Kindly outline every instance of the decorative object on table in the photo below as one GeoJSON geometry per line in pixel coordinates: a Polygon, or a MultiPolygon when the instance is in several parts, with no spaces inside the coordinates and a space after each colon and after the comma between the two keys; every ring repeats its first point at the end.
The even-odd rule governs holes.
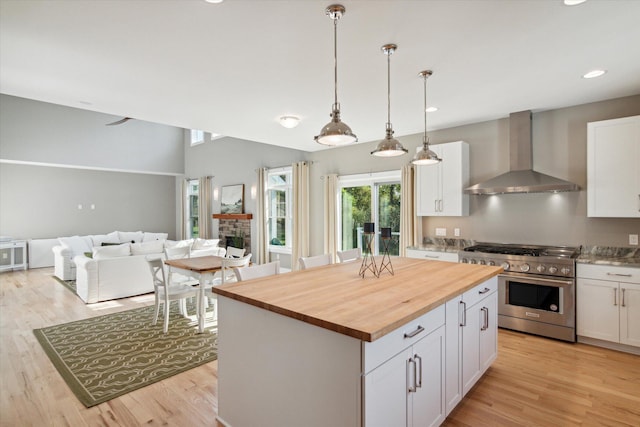
{"type": "Polygon", "coordinates": [[[363,256],[363,258],[359,274],[363,279],[367,270],[371,271],[375,276],[375,277],[379,277],[379,272],[373,254],[372,246],[375,235],[375,223],[364,223],[364,237],[366,244],[363,256]]]}
{"type": "Polygon", "coordinates": [[[391,275],[395,275],[391,261],[389,249],[389,244],[392,236],[391,233],[391,228],[387,227],[381,227],[381,238],[382,242],[381,246],[383,250],[383,255],[378,272],[379,276],[385,268],[391,275]]]}
{"type": "Polygon", "coordinates": [[[226,214],[240,214],[244,212],[244,184],[237,184],[239,185],[224,186],[222,187],[221,202],[221,213],[226,214]]]}
{"type": "Polygon", "coordinates": [[[322,128],[320,134],[313,138],[318,143],[330,146],[337,146],[349,144],[357,142],[357,136],[353,134],[351,128],[345,123],[340,120],[340,106],[337,95],[337,22],[345,12],[344,6],[337,4],[327,6],[325,13],[333,20],[334,26],[334,102],[332,106],[331,121],[322,128]]]}
{"type": "Polygon", "coordinates": [[[34,330],[34,334],[53,364],[76,396],[87,407],[94,406],[135,390],[217,359],[217,334],[208,330],[215,325],[208,325],[204,333],[198,333],[197,322],[179,315],[177,303],[172,303],[170,312],[171,322],[167,334],[163,333],[162,325],[151,326],[150,322],[154,313],[154,306],[149,306],[34,330]],[[113,366],[118,366],[115,373],[113,366]]]}
{"type": "Polygon", "coordinates": [[[409,151],[405,148],[404,148],[400,141],[393,137],[394,133],[390,119],[391,104],[390,103],[390,58],[397,48],[397,45],[393,44],[384,44],[381,49],[387,56],[387,70],[388,68],[387,79],[388,86],[387,94],[388,106],[387,110],[388,114],[386,126],[386,135],[384,139],[378,143],[377,148],[371,152],[372,155],[380,157],[393,157],[403,155],[409,151]]]}
{"type": "Polygon", "coordinates": [[[424,79],[424,106],[423,110],[424,114],[424,124],[423,147],[418,150],[410,163],[417,165],[431,165],[436,164],[442,161],[437,155],[436,153],[429,149],[429,139],[427,135],[427,107],[426,86],[427,78],[434,73],[430,70],[423,70],[418,75],[424,79]]]}

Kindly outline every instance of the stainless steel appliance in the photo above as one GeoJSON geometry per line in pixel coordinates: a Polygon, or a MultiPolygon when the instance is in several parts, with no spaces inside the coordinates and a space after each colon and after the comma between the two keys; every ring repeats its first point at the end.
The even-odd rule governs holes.
{"type": "Polygon", "coordinates": [[[501,327],[535,334],[572,342],[576,342],[575,327],[575,259],[579,253],[579,247],[563,247],[482,243],[466,248],[458,254],[461,263],[502,266],[505,272],[498,276],[499,303],[498,308],[498,325],[501,327]]]}

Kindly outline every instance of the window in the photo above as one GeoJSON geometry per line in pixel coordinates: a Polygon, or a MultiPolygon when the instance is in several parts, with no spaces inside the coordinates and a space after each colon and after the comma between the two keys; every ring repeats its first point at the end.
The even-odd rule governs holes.
{"type": "Polygon", "coordinates": [[[191,129],[190,134],[190,142],[191,146],[197,145],[203,143],[204,143],[204,131],[191,129]]]}
{"type": "Polygon", "coordinates": [[[365,222],[374,222],[376,234],[373,245],[373,254],[378,256],[380,249],[380,227],[391,227],[392,236],[389,246],[390,255],[399,255],[400,207],[401,188],[399,171],[386,172],[358,175],[341,176],[339,180],[340,184],[339,213],[340,218],[339,227],[339,246],[342,251],[358,247],[364,250],[366,245],[363,239],[363,228],[365,222]]]}
{"type": "Polygon", "coordinates": [[[292,230],[292,167],[285,167],[269,170],[267,174],[267,227],[268,239],[271,251],[290,252],[291,248],[292,230]]]}
{"type": "Polygon", "coordinates": [[[194,238],[199,236],[198,218],[199,202],[199,179],[191,179],[187,181],[187,187],[185,205],[186,233],[187,238],[194,238]]]}

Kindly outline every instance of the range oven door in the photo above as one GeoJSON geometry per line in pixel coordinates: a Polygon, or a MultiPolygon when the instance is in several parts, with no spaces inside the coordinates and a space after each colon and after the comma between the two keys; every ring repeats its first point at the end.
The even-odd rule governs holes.
{"type": "Polygon", "coordinates": [[[498,314],[511,317],[573,328],[575,324],[575,279],[552,278],[534,275],[513,273],[499,275],[498,279],[499,301],[498,314]]]}

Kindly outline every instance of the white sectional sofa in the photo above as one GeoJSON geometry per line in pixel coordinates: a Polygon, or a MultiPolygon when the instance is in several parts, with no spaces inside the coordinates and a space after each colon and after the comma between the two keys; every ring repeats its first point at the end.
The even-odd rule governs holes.
{"type": "Polygon", "coordinates": [[[78,296],[87,303],[93,303],[153,292],[154,287],[147,259],[158,258],[164,258],[164,251],[165,247],[186,246],[191,246],[191,257],[211,255],[224,256],[226,249],[218,247],[218,239],[208,240],[196,239],[176,242],[160,240],[95,247],[91,251],[90,257],[84,254],[75,256],[73,260],[76,267],[76,286],[78,296]]]}

